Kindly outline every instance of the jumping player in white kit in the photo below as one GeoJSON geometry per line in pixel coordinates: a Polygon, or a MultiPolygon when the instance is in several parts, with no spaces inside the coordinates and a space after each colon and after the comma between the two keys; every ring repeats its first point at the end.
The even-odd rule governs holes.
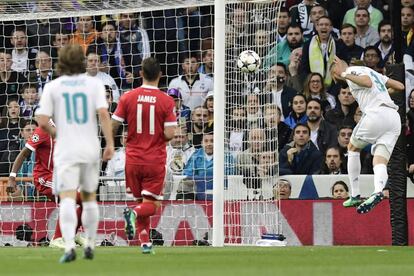
{"type": "Polygon", "coordinates": [[[62,235],[65,242],[65,253],[60,260],[60,263],[73,262],[76,258],[74,237],[77,224],[76,207],[76,200],[77,189],[80,189],[83,211],[81,218],[87,240],[84,246],[84,259],[93,259],[96,234],[99,220],[99,212],[96,200],[96,192],[98,185],[100,154],[101,156],[100,142],[98,136],[98,115],[106,141],[106,145],[103,155],[103,160],[109,160],[112,156],[114,151],[113,144],[112,129],[108,112],[104,86],[100,80],[84,75],[85,69],[85,59],[81,45],[67,45],[59,51],[59,56],[57,68],[61,76],[46,85],[40,101],[40,106],[36,113],[39,126],[56,139],[54,154],[54,164],[55,172],[54,187],[60,198],[59,216],[62,235]],[[52,116],[56,125],[56,129],[49,126],[49,120],[52,116]]]}
{"type": "Polygon", "coordinates": [[[335,56],[334,62],[330,70],[335,82],[348,85],[352,94],[358,103],[363,115],[359,123],[354,128],[348,148],[348,174],[351,187],[351,197],[343,203],[344,207],[357,207],[357,213],[367,213],[379,203],[383,200],[384,196],[382,192],[386,184],[388,178],[387,165],[401,131],[401,123],[397,104],[396,106],[388,94],[395,91],[403,91],[405,87],[402,83],[391,79],[367,67],[361,66],[349,66],[342,60],[335,56]],[[360,159],[360,151],[370,143],[372,146],[371,151],[373,155],[374,185],[374,193],[363,202],[360,197],[359,177],[361,168],[360,159]]]}

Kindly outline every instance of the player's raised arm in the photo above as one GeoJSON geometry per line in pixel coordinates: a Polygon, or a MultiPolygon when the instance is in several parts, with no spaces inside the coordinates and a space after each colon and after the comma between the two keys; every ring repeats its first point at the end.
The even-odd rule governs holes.
{"type": "Polygon", "coordinates": [[[387,88],[392,88],[388,90],[390,91],[388,92],[392,93],[396,91],[404,91],[405,89],[405,88],[404,84],[398,81],[392,79],[388,79],[388,80],[385,84],[387,88]]]}
{"type": "Polygon", "coordinates": [[[338,80],[349,80],[362,87],[371,88],[373,84],[369,76],[365,75],[359,75],[361,76],[346,73],[347,68],[349,67],[347,63],[336,56],[335,56],[333,65],[332,65],[331,69],[331,73],[335,81],[338,80]]]}

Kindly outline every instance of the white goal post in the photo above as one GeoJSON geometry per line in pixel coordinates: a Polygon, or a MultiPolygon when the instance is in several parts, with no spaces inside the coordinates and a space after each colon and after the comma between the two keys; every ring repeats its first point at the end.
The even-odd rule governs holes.
{"type": "MultiPolygon", "coordinates": [[[[285,0],[62,0],[30,1],[11,0],[0,3],[1,51],[13,54],[15,49],[10,40],[14,29],[24,27],[28,40],[27,50],[35,49],[33,59],[37,58],[37,53],[47,48],[51,59],[57,33],[62,33],[62,27],[72,40],[78,26],[80,17],[91,17],[96,38],[86,45],[85,53],[90,54],[94,51],[100,58],[98,69],[111,77],[119,94],[139,85],[139,64],[133,63],[149,55],[159,58],[165,75],[160,88],[165,90],[173,88],[185,93],[181,87],[171,85],[173,79],[185,74],[183,60],[197,56],[199,73],[211,79],[212,86],[207,90],[203,88],[207,82],[201,85],[202,92],[195,89],[198,76],[189,87],[191,95],[201,95],[202,102],[191,107],[192,115],[179,121],[183,130],[177,136],[185,136],[184,141],[175,140],[168,148],[166,195],[161,208],[151,222],[151,227],[163,235],[164,245],[187,245],[196,244],[200,241],[219,247],[226,245],[253,245],[266,233],[283,234],[279,201],[273,191],[278,179],[278,145],[276,119],[278,110],[272,100],[272,83],[276,76],[271,67],[276,64],[277,55],[270,56],[268,52],[277,46],[277,16],[285,0]],[[190,146],[195,146],[194,152],[204,148],[206,142],[202,139],[213,130],[213,155],[205,159],[202,168],[193,168],[193,175],[189,174],[189,160],[195,160],[185,153],[190,146]],[[242,73],[236,66],[238,55],[245,50],[253,50],[259,54],[262,64],[257,73],[242,73]],[[115,42],[105,44],[107,38],[101,29],[108,24],[114,24],[115,42]],[[138,34],[142,40],[140,46],[126,58],[129,45],[138,34]],[[206,69],[210,51],[214,53],[214,74],[206,69]],[[197,127],[197,108],[201,108],[201,117],[201,127],[197,127]],[[207,99],[213,95],[213,107],[209,109],[207,99]],[[112,51],[112,47],[119,47],[121,54],[114,50],[114,55],[104,51],[112,51]],[[134,21],[130,27],[125,27],[125,20],[134,21]],[[270,62],[270,67],[263,67],[265,58],[270,62]],[[54,24],[64,24],[58,29],[53,29],[54,24]],[[44,26],[49,26],[49,33],[44,33],[44,26]],[[134,75],[132,82],[126,73],[134,75]],[[208,166],[210,159],[214,160],[212,167],[208,166]],[[126,20],[122,18],[122,14],[129,14],[126,20]]],[[[18,226],[27,224],[34,229],[33,239],[38,240],[43,237],[52,238],[56,221],[56,204],[52,202],[39,202],[36,194],[28,200],[28,187],[34,190],[30,183],[19,183],[24,187],[24,202],[17,198],[13,201],[0,191],[0,216],[10,212],[9,219],[0,221],[0,243],[16,244],[15,231],[18,226]]],[[[127,242],[123,231],[122,208],[134,199],[125,195],[124,177],[118,164],[102,170],[101,185],[99,189],[100,211],[99,238],[112,241],[116,245],[135,245],[137,241],[127,242]]],[[[36,61],[29,58],[27,69],[17,68],[24,77],[38,87],[42,85],[43,78],[30,78],[40,70],[36,61]]],[[[122,145],[120,135],[118,161],[122,162],[122,145]]],[[[16,92],[19,102],[23,101],[20,92],[16,92]]],[[[6,103],[0,103],[2,109],[7,110],[6,103]]],[[[13,149],[7,148],[3,152],[13,153],[13,149]]],[[[112,102],[118,101],[113,93],[112,102]]],[[[19,90],[24,85],[18,83],[19,90]]],[[[183,102],[186,98],[180,94],[183,102]]]]}

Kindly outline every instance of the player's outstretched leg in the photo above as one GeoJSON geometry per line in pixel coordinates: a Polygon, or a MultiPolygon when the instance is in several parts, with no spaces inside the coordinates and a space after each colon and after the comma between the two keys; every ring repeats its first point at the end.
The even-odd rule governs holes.
{"type": "Polygon", "coordinates": [[[71,262],[75,260],[76,260],[76,254],[75,249],[71,249],[70,251],[65,252],[63,256],[60,258],[59,262],[62,263],[66,263],[71,262]]]}
{"type": "Polygon", "coordinates": [[[382,192],[378,192],[373,194],[361,204],[357,207],[357,212],[360,214],[368,213],[370,211],[384,199],[384,196],[382,192]]]}
{"type": "Polygon", "coordinates": [[[132,209],[128,208],[125,208],[123,212],[124,217],[125,221],[125,233],[128,239],[130,240],[134,239],[136,232],[136,217],[135,213],[132,209]]]}
{"type": "Polygon", "coordinates": [[[350,198],[343,202],[343,206],[346,208],[352,207],[356,207],[360,205],[363,201],[360,196],[361,195],[358,195],[354,197],[351,196],[350,198]]]}

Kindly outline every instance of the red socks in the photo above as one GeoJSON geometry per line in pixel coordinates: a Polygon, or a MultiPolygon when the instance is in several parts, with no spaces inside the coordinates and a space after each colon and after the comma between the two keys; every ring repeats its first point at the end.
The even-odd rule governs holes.
{"type": "Polygon", "coordinates": [[[137,217],[137,230],[141,244],[150,242],[149,232],[150,224],[150,217],[155,214],[157,208],[155,204],[151,202],[142,202],[134,208],[134,211],[137,217]]]}

